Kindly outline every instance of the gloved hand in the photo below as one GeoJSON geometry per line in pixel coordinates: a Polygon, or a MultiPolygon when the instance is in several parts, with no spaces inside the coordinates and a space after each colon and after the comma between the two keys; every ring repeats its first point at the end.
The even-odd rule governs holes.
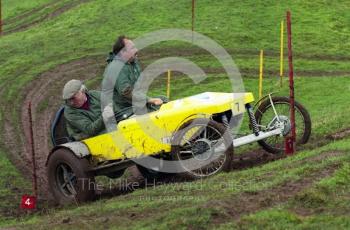
{"type": "Polygon", "coordinates": [[[113,106],[111,102],[110,104],[109,104],[105,107],[103,113],[102,111],[102,116],[104,120],[105,121],[106,121],[113,117],[114,115],[113,106]]]}

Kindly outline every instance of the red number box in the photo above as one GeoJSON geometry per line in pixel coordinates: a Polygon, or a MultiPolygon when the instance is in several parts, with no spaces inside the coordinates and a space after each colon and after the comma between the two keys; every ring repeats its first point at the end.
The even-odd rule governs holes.
{"type": "Polygon", "coordinates": [[[21,201],[21,208],[24,209],[35,209],[36,205],[36,198],[35,196],[23,195],[21,201]]]}

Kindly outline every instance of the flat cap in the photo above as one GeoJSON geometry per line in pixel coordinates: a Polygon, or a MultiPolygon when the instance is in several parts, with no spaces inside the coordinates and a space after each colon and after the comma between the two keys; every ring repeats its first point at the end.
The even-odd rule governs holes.
{"type": "Polygon", "coordinates": [[[63,99],[66,100],[72,98],[76,92],[77,93],[80,89],[81,91],[83,84],[80,80],[76,80],[74,79],[69,81],[68,81],[65,85],[63,89],[62,96],[63,99]]]}

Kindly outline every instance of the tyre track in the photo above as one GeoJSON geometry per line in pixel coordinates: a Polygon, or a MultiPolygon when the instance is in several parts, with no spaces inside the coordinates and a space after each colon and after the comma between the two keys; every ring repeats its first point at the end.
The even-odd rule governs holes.
{"type": "MultiPolygon", "coordinates": [[[[163,56],[213,56],[209,52],[200,48],[196,47],[172,47],[168,47],[154,48],[147,48],[142,51],[145,54],[143,55],[145,59],[150,59],[159,58],[163,56]]],[[[350,56],[342,55],[318,54],[309,54],[294,52],[292,57],[295,59],[304,59],[316,61],[350,61],[350,56]]],[[[226,51],[234,58],[238,56],[246,56],[250,57],[252,56],[257,58],[260,50],[256,49],[247,49],[227,48],[226,51]]],[[[279,51],[269,50],[264,50],[264,57],[270,57],[279,58],[280,56],[279,51]]],[[[284,57],[287,58],[287,56],[284,57]]]]}
{"type": "MultiPolygon", "coordinates": [[[[99,55],[98,56],[88,57],[68,62],[60,65],[40,75],[27,85],[17,97],[24,98],[23,102],[19,105],[12,106],[10,102],[4,102],[2,99],[4,119],[3,127],[5,132],[1,141],[5,146],[8,151],[10,159],[15,163],[22,172],[29,177],[31,170],[31,163],[30,150],[28,138],[29,136],[28,127],[27,106],[30,100],[32,101],[33,119],[35,147],[38,164],[39,183],[42,187],[40,193],[47,196],[45,164],[46,158],[51,148],[50,144],[49,135],[50,124],[57,109],[61,103],[61,90],[66,81],[73,78],[85,80],[93,78],[102,74],[105,65],[103,56],[99,55]],[[20,122],[15,122],[12,116],[17,110],[20,115],[20,122]],[[42,109],[41,104],[46,102],[49,106],[42,109]],[[39,111],[40,107],[42,111],[39,111]]],[[[281,158],[277,156],[267,154],[261,151],[254,151],[240,155],[234,159],[236,165],[234,169],[241,169],[248,168],[281,158]]],[[[1,93],[0,98],[5,95],[7,86],[15,83],[18,77],[10,79],[5,83],[1,93]]]]}
{"type": "Polygon", "coordinates": [[[34,14],[40,11],[41,10],[51,6],[57,3],[57,2],[61,2],[63,0],[54,0],[50,2],[32,9],[30,10],[25,11],[21,14],[14,17],[13,17],[3,20],[3,26],[6,25],[8,25],[16,22],[17,21],[24,19],[32,14],[34,14]]]}
{"type": "Polygon", "coordinates": [[[24,171],[24,175],[31,175],[31,148],[29,145],[29,134],[28,105],[31,100],[32,104],[33,124],[33,131],[36,156],[39,191],[39,195],[46,199],[47,195],[47,188],[46,169],[45,164],[47,156],[51,148],[49,137],[51,122],[57,110],[62,103],[61,96],[61,91],[65,83],[72,78],[83,80],[91,79],[102,74],[104,61],[94,57],[88,57],[82,59],[76,60],[60,65],[49,71],[42,74],[36,78],[22,90],[23,102],[16,109],[9,105],[5,106],[4,111],[5,117],[4,126],[6,130],[4,137],[3,143],[9,151],[10,157],[18,167],[24,171]],[[20,122],[15,124],[9,119],[13,109],[18,110],[20,115],[20,122]],[[49,105],[39,111],[41,103],[46,103],[49,105]],[[22,131],[16,135],[16,130],[22,131]]]}
{"type": "MultiPolygon", "coordinates": [[[[4,30],[2,34],[6,35],[17,32],[26,30],[44,21],[53,19],[53,18],[57,17],[67,11],[83,3],[85,3],[90,1],[92,0],[78,0],[59,7],[55,9],[51,12],[45,14],[41,16],[37,19],[28,23],[23,23],[18,25],[14,28],[12,28],[8,30],[4,30]]],[[[17,17],[17,19],[11,19],[6,22],[6,20],[4,25],[10,26],[11,24],[16,22],[17,20],[21,20],[31,16],[31,14],[37,13],[38,12],[48,7],[54,6],[56,4],[62,2],[62,0],[61,1],[57,1],[49,3],[41,7],[39,7],[28,12],[23,15],[17,17]]]]}
{"type": "MultiPolygon", "coordinates": [[[[213,216],[212,223],[222,224],[232,219],[239,221],[242,216],[257,212],[281,204],[288,202],[288,200],[304,190],[315,184],[322,179],[332,176],[335,171],[339,168],[340,162],[333,162],[327,166],[313,171],[296,181],[287,181],[272,188],[251,192],[244,192],[240,194],[236,194],[229,199],[221,200],[214,200],[203,205],[203,208],[208,207],[222,207],[224,210],[227,216],[221,215],[213,216]]],[[[298,166],[307,164],[309,162],[320,162],[326,158],[338,157],[341,156],[346,155],[346,152],[333,151],[329,152],[325,152],[313,157],[309,157],[302,161],[293,162],[298,166]]]]}

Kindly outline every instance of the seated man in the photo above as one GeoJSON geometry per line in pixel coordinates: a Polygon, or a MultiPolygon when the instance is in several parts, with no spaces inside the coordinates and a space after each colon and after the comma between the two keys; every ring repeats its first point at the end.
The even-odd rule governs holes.
{"type": "Polygon", "coordinates": [[[63,91],[63,98],[65,101],[65,106],[64,115],[66,120],[67,126],[67,131],[70,137],[72,137],[76,140],[80,140],[100,134],[105,132],[105,127],[104,120],[106,121],[114,116],[112,105],[106,106],[103,112],[101,114],[100,91],[88,91],[81,81],[77,80],[71,80],[65,84],[63,91]]]}

